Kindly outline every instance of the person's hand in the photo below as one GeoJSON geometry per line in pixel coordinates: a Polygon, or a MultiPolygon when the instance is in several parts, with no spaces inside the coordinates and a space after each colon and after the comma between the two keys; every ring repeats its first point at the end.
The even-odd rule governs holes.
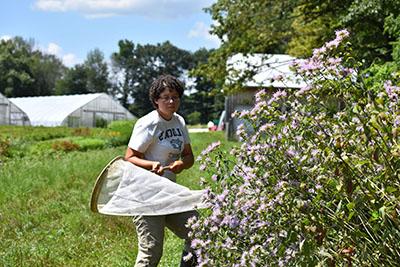
{"type": "Polygon", "coordinates": [[[151,172],[153,172],[159,175],[163,175],[164,171],[162,167],[160,162],[156,162],[156,161],[152,163],[152,167],[151,172]]]}
{"type": "Polygon", "coordinates": [[[178,160],[176,161],[175,161],[171,164],[169,166],[169,170],[173,171],[172,172],[176,173],[176,174],[181,172],[184,168],[184,164],[182,160],[178,160]]]}

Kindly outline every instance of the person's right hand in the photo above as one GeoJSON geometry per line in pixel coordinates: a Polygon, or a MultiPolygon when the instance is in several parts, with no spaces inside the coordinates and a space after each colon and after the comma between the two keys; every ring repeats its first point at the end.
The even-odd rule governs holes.
{"type": "Polygon", "coordinates": [[[159,175],[163,175],[163,171],[164,172],[160,162],[155,162],[157,161],[153,162],[151,171],[159,175]]]}

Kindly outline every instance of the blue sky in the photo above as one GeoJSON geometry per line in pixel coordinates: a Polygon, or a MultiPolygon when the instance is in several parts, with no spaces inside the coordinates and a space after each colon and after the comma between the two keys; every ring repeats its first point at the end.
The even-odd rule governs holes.
{"type": "Polygon", "coordinates": [[[23,0],[11,1],[5,0],[0,2],[0,39],[5,39],[17,36],[21,36],[25,39],[33,38],[37,48],[47,53],[55,54],[68,66],[83,62],[88,52],[96,48],[100,49],[108,61],[111,53],[118,51],[118,40],[127,39],[139,44],[157,44],[168,40],[177,47],[191,51],[195,51],[200,48],[215,48],[220,45],[216,37],[209,35],[208,30],[212,22],[209,14],[204,12],[202,8],[210,6],[216,0],[34,0],[23,0]]]}

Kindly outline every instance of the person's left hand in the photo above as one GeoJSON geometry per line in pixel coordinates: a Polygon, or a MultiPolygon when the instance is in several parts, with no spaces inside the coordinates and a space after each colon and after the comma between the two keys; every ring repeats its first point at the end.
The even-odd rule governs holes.
{"type": "Polygon", "coordinates": [[[182,160],[178,160],[176,161],[175,161],[171,164],[169,166],[169,170],[177,174],[178,173],[180,173],[184,168],[184,164],[182,160]]]}

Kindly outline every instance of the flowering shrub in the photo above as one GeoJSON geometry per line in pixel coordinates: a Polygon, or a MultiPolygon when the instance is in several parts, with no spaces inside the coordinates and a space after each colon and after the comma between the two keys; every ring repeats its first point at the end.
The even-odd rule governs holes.
{"type": "Polygon", "coordinates": [[[199,266],[321,266],[341,266],[345,265],[366,266],[396,265],[400,259],[400,193],[400,87],[396,86],[396,81],[387,81],[378,89],[366,87],[358,70],[359,64],[350,57],[350,44],[345,42],[348,32],[343,30],[336,32],[336,39],[315,50],[311,58],[296,62],[293,67],[304,79],[308,85],[300,90],[277,91],[271,98],[264,90],[257,93],[255,106],[252,110],[236,114],[254,128],[250,135],[243,126],[237,130],[243,142],[228,154],[218,150],[218,144],[212,144],[201,156],[201,168],[207,170],[212,178],[205,197],[209,207],[198,219],[190,220],[192,245],[196,252],[199,266]]]}

